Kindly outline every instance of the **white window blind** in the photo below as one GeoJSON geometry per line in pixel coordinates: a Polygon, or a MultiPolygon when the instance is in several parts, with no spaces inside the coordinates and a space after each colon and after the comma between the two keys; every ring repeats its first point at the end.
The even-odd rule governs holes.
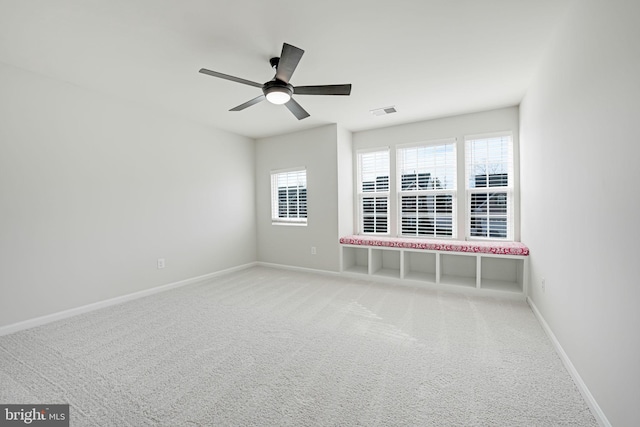
{"type": "Polygon", "coordinates": [[[466,162],[467,214],[467,236],[471,238],[480,238],[513,240],[513,187],[513,146],[511,134],[484,137],[470,137],[465,140],[466,162]]]}
{"type": "Polygon", "coordinates": [[[297,169],[282,171],[272,171],[271,176],[272,221],[272,223],[307,224],[307,184],[306,169],[297,168],[297,169]]]}
{"type": "Polygon", "coordinates": [[[389,171],[390,167],[389,152],[388,148],[383,150],[362,152],[358,152],[358,192],[359,206],[360,232],[365,233],[370,233],[385,234],[389,232],[389,171]]]}
{"type": "Polygon", "coordinates": [[[405,236],[436,236],[455,237],[456,233],[456,155],[455,138],[441,141],[434,141],[418,145],[398,148],[397,153],[398,210],[400,214],[399,234],[405,236]]]}

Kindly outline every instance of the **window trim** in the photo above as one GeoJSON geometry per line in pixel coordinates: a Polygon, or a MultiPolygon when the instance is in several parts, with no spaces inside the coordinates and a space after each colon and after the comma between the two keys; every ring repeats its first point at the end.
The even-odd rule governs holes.
{"type": "MultiPolygon", "coordinates": [[[[271,196],[271,221],[272,225],[297,226],[307,226],[308,222],[308,193],[307,170],[305,166],[274,170],[270,170],[271,196]],[[294,217],[292,218],[279,216],[279,200],[277,179],[281,175],[295,172],[304,172],[305,182],[304,188],[306,192],[305,195],[306,213],[306,217],[294,217]]],[[[297,205],[300,206],[299,200],[297,205]]]]}

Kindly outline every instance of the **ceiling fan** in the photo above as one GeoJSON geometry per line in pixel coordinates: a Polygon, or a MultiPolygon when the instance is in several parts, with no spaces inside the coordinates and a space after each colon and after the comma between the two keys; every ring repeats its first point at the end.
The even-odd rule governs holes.
{"type": "Polygon", "coordinates": [[[295,116],[299,120],[309,117],[309,113],[292,98],[292,94],[299,95],[350,95],[351,84],[304,86],[293,86],[289,82],[305,50],[303,50],[284,42],[280,57],[270,58],[270,64],[276,71],[274,78],[263,84],[203,68],[199,70],[200,73],[260,88],[262,89],[263,94],[231,109],[228,111],[241,111],[266,99],[273,104],[284,104],[295,116]]]}

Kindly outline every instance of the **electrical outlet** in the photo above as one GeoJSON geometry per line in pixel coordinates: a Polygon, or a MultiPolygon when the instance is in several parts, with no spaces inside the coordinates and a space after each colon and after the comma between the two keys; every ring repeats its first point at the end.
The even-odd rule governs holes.
{"type": "Polygon", "coordinates": [[[313,246],[311,248],[311,253],[312,255],[316,255],[317,251],[316,252],[316,248],[317,247],[313,246]]]}
{"type": "Polygon", "coordinates": [[[543,278],[541,280],[541,288],[543,292],[545,292],[546,284],[546,280],[547,279],[543,278]]]}
{"type": "Polygon", "coordinates": [[[157,263],[157,267],[158,269],[162,269],[165,268],[165,259],[163,258],[158,258],[157,263]]]}

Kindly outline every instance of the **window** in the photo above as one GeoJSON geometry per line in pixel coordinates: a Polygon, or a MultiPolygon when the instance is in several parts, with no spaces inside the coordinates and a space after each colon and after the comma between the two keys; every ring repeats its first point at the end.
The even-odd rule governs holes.
{"type": "Polygon", "coordinates": [[[372,234],[406,237],[443,239],[507,240],[512,242],[518,235],[518,204],[519,197],[517,185],[517,145],[510,131],[487,134],[444,138],[430,141],[360,150],[356,152],[357,171],[356,175],[357,233],[372,234]]]}
{"type": "Polygon", "coordinates": [[[271,176],[272,216],[272,223],[277,224],[295,224],[306,225],[307,221],[307,188],[306,169],[302,168],[280,171],[272,171],[271,176]]]}
{"type": "Polygon", "coordinates": [[[374,233],[385,234],[389,232],[389,218],[388,214],[389,208],[389,149],[384,150],[363,152],[358,152],[358,193],[359,213],[360,223],[359,228],[361,233],[374,233]]]}
{"type": "Polygon", "coordinates": [[[398,180],[397,188],[400,223],[399,224],[399,234],[405,236],[438,236],[455,237],[456,233],[455,219],[456,201],[456,150],[454,138],[443,141],[435,141],[419,145],[397,148],[397,166],[398,180]]]}
{"type": "Polygon", "coordinates": [[[513,239],[513,149],[512,138],[510,133],[486,137],[470,137],[465,140],[466,163],[467,212],[468,216],[467,235],[472,238],[513,239]]]}

